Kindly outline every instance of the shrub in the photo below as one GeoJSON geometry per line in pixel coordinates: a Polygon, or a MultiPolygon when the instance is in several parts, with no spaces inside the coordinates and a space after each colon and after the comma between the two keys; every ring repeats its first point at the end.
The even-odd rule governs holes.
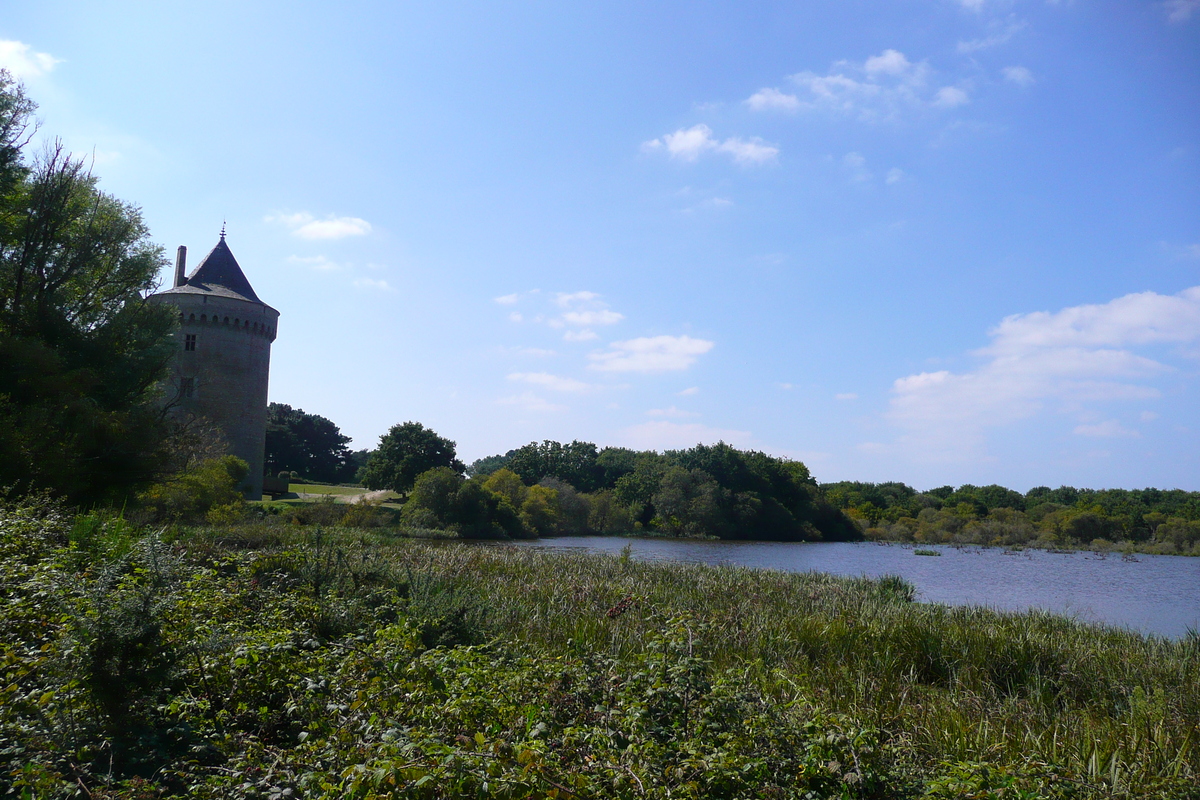
{"type": "Polygon", "coordinates": [[[146,523],[175,522],[199,522],[215,506],[227,506],[245,503],[238,489],[248,472],[247,462],[229,455],[205,461],[164,482],[152,486],[139,496],[138,521],[146,523]]]}

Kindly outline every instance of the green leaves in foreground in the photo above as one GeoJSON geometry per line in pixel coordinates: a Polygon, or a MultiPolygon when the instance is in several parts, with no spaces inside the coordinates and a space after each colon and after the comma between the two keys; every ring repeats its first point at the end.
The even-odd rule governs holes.
{"type": "Polygon", "coordinates": [[[912,603],[904,582],[644,563],[616,558],[553,555],[515,548],[425,544],[305,530],[251,537],[218,530],[167,543],[96,515],[74,521],[49,504],[0,507],[0,795],[30,798],[402,798],[810,798],[1180,800],[1197,795],[1195,647],[1035,616],[952,610],[912,603]]]}

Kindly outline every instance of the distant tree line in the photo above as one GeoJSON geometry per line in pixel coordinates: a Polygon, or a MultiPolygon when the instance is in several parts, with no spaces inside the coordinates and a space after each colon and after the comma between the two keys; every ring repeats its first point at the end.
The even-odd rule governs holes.
{"type": "Polygon", "coordinates": [[[943,486],[922,493],[903,483],[838,482],[821,485],[828,501],[852,517],[868,538],[901,541],[1014,545],[1103,547],[1126,543],[1154,552],[1200,554],[1200,492],[1149,488],[1137,490],[1035,487],[1024,494],[1001,486],[943,486]]]}
{"type": "Polygon", "coordinates": [[[467,536],[520,536],[642,532],[668,535],[801,541],[861,539],[862,533],[841,510],[828,503],[804,464],[754,451],[743,451],[722,443],[663,453],[609,447],[600,450],[592,442],[534,442],[507,453],[480,459],[464,470],[454,454],[454,444],[412,422],[393,428],[369,457],[363,473],[367,487],[407,493],[403,519],[414,526],[450,529],[467,536]]]}

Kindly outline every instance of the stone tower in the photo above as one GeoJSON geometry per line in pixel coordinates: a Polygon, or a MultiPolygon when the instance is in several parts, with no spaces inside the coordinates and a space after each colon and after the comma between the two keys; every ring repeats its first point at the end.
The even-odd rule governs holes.
{"type": "Polygon", "coordinates": [[[275,339],[279,312],[260,301],[228,247],[223,229],[218,243],[193,272],[185,278],[186,247],[178,248],[174,286],[149,297],[150,302],[171,304],[179,310],[178,349],[172,367],[166,394],[176,414],[206,418],[223,431],[230,453],[246,461],[250,469],[243,489],[248,499],[258,500],[262,494],[262,486],[271,342],[275,339]]]}

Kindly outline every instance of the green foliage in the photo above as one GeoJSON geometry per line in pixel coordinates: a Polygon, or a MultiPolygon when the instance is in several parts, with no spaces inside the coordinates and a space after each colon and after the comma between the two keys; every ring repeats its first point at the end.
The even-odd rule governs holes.
{"type": "Polygon", "coordinates": [[[439,529],[449,531],[463,538],[504,538],[525,536],[525,530],[508,500],[488,490],[482,482],[475,480],[467,481],[449,467],[439,467],[422,474],[417,480],[402,511],[401,521],[411,528],[439,529]]]}
{"type": "Polygon", "coordinates": [[[0,485],[48,489],[77,503],[120,500],[158,475],[169,456],[164,444],[167,433],[155,389],[174,351],[171,312],[145,304],[142,294],[153,288],[164,259],[161,249],[151,243],[139,210],[99,191],[82,159],[73,159],[58,141],[30,163],[23,157],[33,106],[6,71],[0,70],[0,359],[0,424],[0,485]]]}
{"type": "Polygon", "coordinates": [[[199,530],[166,546],[153,537],[128,541],[108,517],[74,521],[53,504],[25,501],[0,510],[0,793],[31,797],[257,797],[900,798],[1197,798],[1200,764],[1194,721],[1200,709],[1200,663],[1194,638],[1175,642],[1081,624],[1041,613],[1011,614],[912,603],[913,588],[900,579],[845,579],[498,547],[422,543],[326,530],[283,529],[269,537],[199,530]]]}
{"type": "Polygon", "coordinates": [[[270,403],[268,407],[265,447],[265,461],[268,471],[281,470],[295,471],[309,479],[321,482],[332,482],[352,480],[359,467],[350,460],[351,452],[348,448],[350,437],[343,435],[333,422],[324,417],[308,413],[285,404],[270,403]]]}
{"type": "Polygon", "coordinates": [[[921,494],[901,483],[880,484],[841,482],[821,486],[827,500],[846,512],[872,539],[1000,545],[1028,545],[1050,547],[1088,547],[1094,540],[1112,543],[1124,550],[1200,555],[1197,537],[1188,533],[1190,524],[1200,523],[1200,493],[1177,490],[1100,490],[1036,487],[1024,495],[1000,486],[946,486],[921,494]]]}
{"type": "Polygon", "coordinates": [[[387,434],[381,436],[379,447],[371,453],[359,476],[364,485],[373,490],[387,489],[404,494],[411,489],[419,476],[428,471],[437,468],[448,468],[457,475],[461,475],[466,469],[456,457],[455,443],[440,436],[417,422],[408,422],[392,427],[387,434]]]}
{"type": "Polygon", "coordinates": [[[194,522],[202,520],[214,508],[225,507],[227,515],[244,506],[244,501],[238,488],[246,476],[248,468],[245,462],[234,456],[224,456],[200,463],[165,481],[152,486],[138,497],[138,514],[144,522],[194,522]]]}

